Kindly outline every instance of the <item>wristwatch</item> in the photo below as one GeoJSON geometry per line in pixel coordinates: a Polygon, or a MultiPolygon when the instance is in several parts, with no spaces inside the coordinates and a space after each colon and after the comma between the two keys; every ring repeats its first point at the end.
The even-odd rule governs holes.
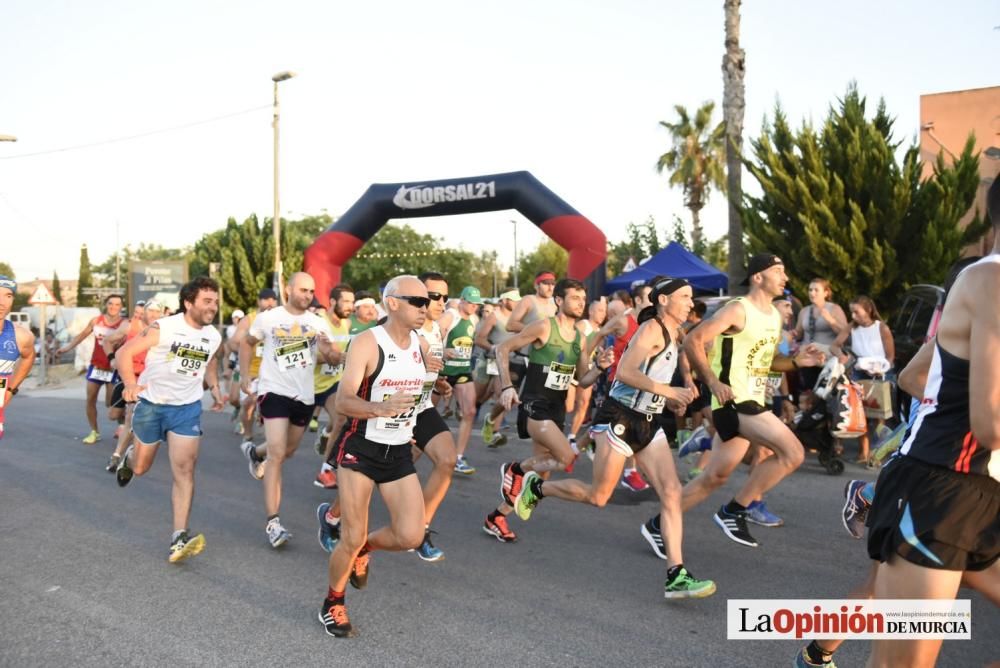
{"type": "Polygon", "coordinates": [[[13,395],[17,395],[19,390],[19,388],[13,387],[8,387],[7,390],[9,392],[13,395]]]}

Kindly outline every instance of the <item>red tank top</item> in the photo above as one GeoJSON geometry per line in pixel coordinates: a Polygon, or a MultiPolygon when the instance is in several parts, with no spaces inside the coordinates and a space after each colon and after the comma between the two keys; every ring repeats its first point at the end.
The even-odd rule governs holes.
{"type": "Polygon", "coordinates": [[[93,330],[95,338],[95,343],[91,359],[91,363],[95,368],[107,370],[111,369],[111,363],[102,345],[105,338],[115,332],[121,324],[121,319],[114,325],[108,324],[103,313],[94,321],[93,330]]]}

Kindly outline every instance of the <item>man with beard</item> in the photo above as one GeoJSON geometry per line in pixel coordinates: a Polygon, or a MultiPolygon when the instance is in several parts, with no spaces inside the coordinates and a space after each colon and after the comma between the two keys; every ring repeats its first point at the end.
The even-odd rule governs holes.
{"type": "Polygon", "coordinates": [[[331,340],[334,347],[341,355],[341,359],[335,364],[316,364],[314,380],[315,405],[327,411],[328,421],[326,426],[317,437],[316,448],[323,456],[324,460],[319,473],[314,481],[314,485],[328,489],[336,489],[336,475],[329,461],[332,448],[332,436],[336,431],[339,418],[335,409],[335,397],[339,382],[343,372],[343,361],[342,356],[346,351],[350,338],[350,318],[354,309],[354,290],[348,284],[339,284],[332,289],[330,295],[331,310],[321,316],[327,321],[333,334],[331,340]]]}

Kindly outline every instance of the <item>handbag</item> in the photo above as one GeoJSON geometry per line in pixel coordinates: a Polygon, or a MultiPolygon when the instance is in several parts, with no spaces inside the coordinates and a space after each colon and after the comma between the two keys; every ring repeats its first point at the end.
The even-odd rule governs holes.
{"type": "Polygon", "coordinates": [[[864,395],[863,403],[865,414],[868,418],[881,419],[887,419],[893,417],[892,383],[882,379],[860,380],[864,395]]]}

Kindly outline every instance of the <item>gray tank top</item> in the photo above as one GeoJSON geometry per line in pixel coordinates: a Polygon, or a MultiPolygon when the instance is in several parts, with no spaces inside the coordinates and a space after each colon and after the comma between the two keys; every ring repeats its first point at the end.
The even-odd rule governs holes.
{"type": "MultiPolygon", "coordinates": [[[[535,294],[532,298],[532,306],[525,315],[522,321],[525,327],[536,321],[546,319],[555,315],[555,305],[553,300],[547,300],[548,308],[543,308],[543,303],[535,294]]],[[[532,345],[530,344],[517,351],[522,355],[527,356],[531,354],[532,345]]]]}
{"type": "MultiPolygon", "coordinates": [[[[805,318],[803,326],[804,333],[803,344],[815,343],[828,346],[833,344],[838,337],[830,325],[817,310],[815,306],[810,304],[805,310],[805,318]]],[[[830,311],[825,305],[824,307],[829,313],[830,311]]]]}

